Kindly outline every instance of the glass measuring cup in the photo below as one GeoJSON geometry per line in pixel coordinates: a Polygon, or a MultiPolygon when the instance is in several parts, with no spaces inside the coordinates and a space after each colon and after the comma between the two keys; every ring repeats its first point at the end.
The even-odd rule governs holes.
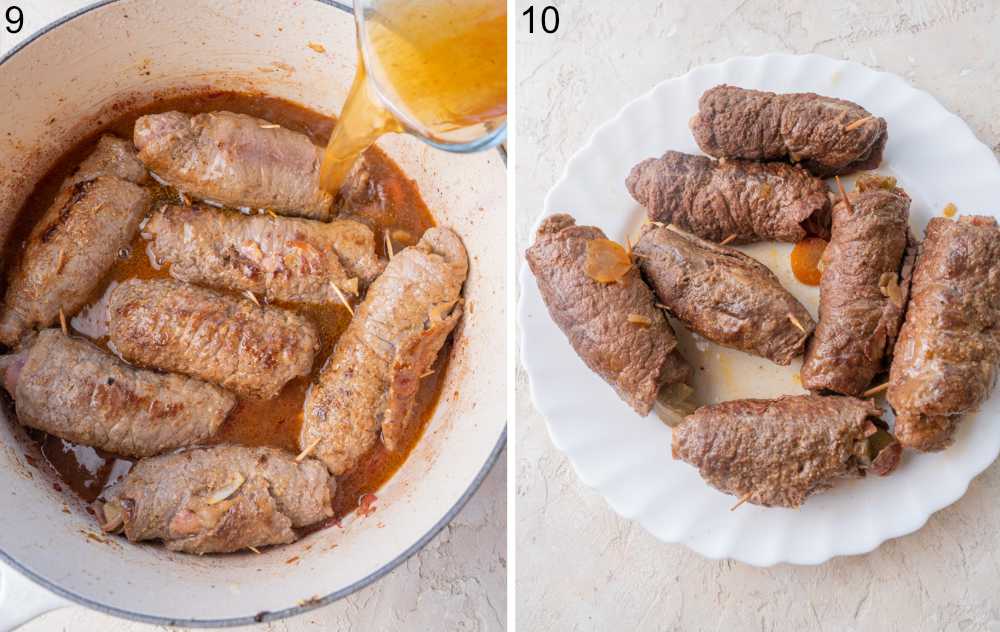
{"type": "Polygon", "coordinates": [[[360,153],[386,132],[406,132],[442,150],[465,153],[487,149],[504,141],[506,134],[506,4],[501,0],[356,0],[354,8],[359,54],[357,75],[325,154],[320,182],[327,191],[336,191],[360,153]]]}

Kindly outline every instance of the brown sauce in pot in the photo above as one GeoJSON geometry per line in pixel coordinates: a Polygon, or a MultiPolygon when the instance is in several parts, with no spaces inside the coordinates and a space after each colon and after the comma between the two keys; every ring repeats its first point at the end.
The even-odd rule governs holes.
{"type": "MultiPolygon", "coordinates": [[[[1,262],[5,271],[18,263],[28,234],[52,202],[63,180],[89,155],[101,133],[111,133],[130,140],[135,120],[142,115],[173,110],[194,113],[225,110],[252,115],[308,135],[316,145],[325,145],[336,120],[288,101],[256,94],[212,92],[160,100],[151,105],[125,112],[64,154],[38,184],[19,215],[1,262]]],[[[290,381],[276,398],[262,401],[242,396],[212,442],[275,447],[297,453],[304,397],[351,318],[343,305],[306,305],[275,303],[304,315],[316,325],[322,339],[311,376],[290,381]]],[[[364,222],[374,230],[379,254],[385,256],[385,234],[391,235],[394,252],[414,243],[434,222],[415,184],[376,146],[364,153],[369,182],[355,188],[347,199],[339,199],[341,215],[364,222]]],[[[404,462],[433,414],[441,389],[440,377],[447,367],[450,343],[441,352],[432,375],[422,380],[414,415],[400,449],[391,453],[379,441],[355,470],[339,478],[333,523],[357,508],[363,496],[374,493],[404,462]]],[[[80,446],[32,429],[27,434],[38,443],[47,463],[54,469],[62,485],[86,502],[94,502],[104,488],[125,474],[131,462],[86,446],[80,446]]],[[[72,334],[84,335],[106,350],[108,337],[95,316],[103,310],[96,308],[113,283],[133,278],[168,278],[169,268],[155,269],[146,253],[146,242],[138,234],[129,249],[124,252],[80,313],[66,315],[72,334]]],[[[158,209],[163,203],[182,203],[176,191],[152,181],[146,185],[154,197],[150,210],[158,209]]]]}

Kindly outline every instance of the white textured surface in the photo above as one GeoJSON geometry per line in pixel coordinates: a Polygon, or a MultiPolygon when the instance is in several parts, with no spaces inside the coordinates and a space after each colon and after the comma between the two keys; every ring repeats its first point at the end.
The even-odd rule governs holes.
{"type": "MultiPolygon", "coordinates": [[[[542,418],[532,409],[523,372],[518,375],[518,459],[517,466],[518,622],[521,629],[891,629],[1000,629],[997,595],[1000,576],[993,533],[999,517],[992,496],[1000,482],[995,464],[973,483],[964,499],[938,514],[919,533],[887,543],[871,555],[838,559],[813,569],[783,565],[761,571],[738,563],[707,561],[679,546],[661,544],[634,524],[617,517],[599,496],[579,483],[566,459],[551,446],[542,418]],[[546,572],[568,558],[575,562],[555,580],[546,572]]],[[[1000,148],[1000,105],[996,101],[999,18],[992,3],[952,2],[791,2],[776,10],[771,2],[714,2],[710,11],[698,2],[604,4],[577,2],[558,2],[562,19],[559,35],[528,35],[522,24],[518,45],[518,250],[524,251],[547,189],[553,185],[569,156],[626,102],[665,79],[702,64],[742,54],[819,52],[895,72],[928,92],[966,120],[977,135],[997,152],[1000,148]]]]}
{"type": "MultiPolygon", "coordinates": [[[[294,619],[244,629],[265,630],[409,630],[450,629],[495,631],[504,629],[506,618],[506,458],[503,454],[480,489],[458,516],[425,548],[382,580],[344,600],[294,619]]],[[[25,632],[92,630],[139,632],[153,627],[112,618],[80,608],[74,607],[50,613],[21,628],[25,632]]],[[[19,0],[16,4],[24,9],[26,24],[24,32],[14,37],[7,35],[0,20],[0,54],[49,20],[88,4],[86,0],[19,0]]],[[[0,0],[0,17],[12,2],[0,0]]]]}

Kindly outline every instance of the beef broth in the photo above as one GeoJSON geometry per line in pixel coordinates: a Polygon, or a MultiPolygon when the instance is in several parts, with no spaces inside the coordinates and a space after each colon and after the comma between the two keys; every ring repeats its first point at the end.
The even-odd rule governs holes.
{"type": "MultiPolygon", "coordinates": [[[[258,94],[227,92],[208,92],[166,99],[122,113],[85,140],[68,150],[39,182],[17,219],[1,264],[5,271],[18,264],[30,231],[55,198],[61,185],[93,150],[101,134],[109,133],[131,140],[135,121],[142,115],[176,110],[192,114],[222,110],[254,116],[307,135],[316,145],[325,145],[336,120],[285,100],[258,94]]],[[[352,317],[343,305],[309,305],[273,302],[309,319],[318,329],[320,344],[311,375],[290,380],[274,399],[264,400],[242,397],[210,442],[278,448],[297,453],[305,395],[352,317]]],[[[345,185],[334,204],[339,217],[357,220],[374,230],[378,255],[385,257],[387,234],[395,252],[414,243],[435,223],[416,186],[381,150],[374,146],[365,152],[363,165],[345,185]]],[[[413,417],[397,451],[389,451],[378,441],[355,470],[339,478],[332,523],[357,508],[362,497],[375,492],[400,467],[419,438],[435,409],[450,354],[450,342],[435,362],[433,375],[421,381],[413,417]]],[[[131,461],[33,431],[29,435],[38,443],[44,456],[64,484],[85,502],[93,502],[105,486],[111,484],[131,465],[131,461]]],[[[84,334],[100,347],[108,350],[107,322],[101,315],[111,289],[129,279],[169,279],[169,266],[153,266],[147,251],[147,242],[138,234],[129,246],[120,250],[118,259],[79,313],[66,315],[72,333],[84,334]]],[[[178,191],[151,180],[144,185],[152,197],[151,211],[167,204],[185,203],[178,191]]]]}

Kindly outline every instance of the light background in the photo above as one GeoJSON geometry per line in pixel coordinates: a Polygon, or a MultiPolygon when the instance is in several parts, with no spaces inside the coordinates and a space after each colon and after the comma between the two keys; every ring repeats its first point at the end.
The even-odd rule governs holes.
{"type": "MultiPolygon", "coordinates": [[[[507,564],[506,525],[506,454],[505,450],[478,491],[453,521],[422,550],[378,582],[340,601],[298,617],[268,624],[238,628],[249,631],[390,631],[463,630],[473,632],[496,632],[505,629],[507,606],[506,592],[507,564]]],[[[44,25],[93,2],[87,0],[0,0],[0,55],[44,25]],[[24,30],[16,35],[6,33],[5,10],[12,5],[20,6],[26,18],[24,30]]],[[[168,629],[120,620],[78,606],[51,612],[19,628],[18,632],[92,631],[109,632],[141,632],[168,629]]],[[[162,0],[166,9],[176,0],[162,0]]],[[[0,116],[4,97],[0,94],[0,116]]]]}
{"type": "MultiPolygon", "coordinates": [[[[524,371],[518,364],[516,457],[517,573],[517,623],[520,630],[946,630],[951,631],[1000,630],[1000,557],[998,553],[1000,467],[995,464],[974,481],[964,499],[933,516],[919,532],[887,543],[870,555],[836,559],[819,567],[778,566],[766,569],[702,559],[682,546],[660,543],[638,526],[615,515],[600,496],[580,483],[566,458],[552,447],[542,418],[532,407],[524,371]]],[[[518,0],[517,89],[517,268],[521,266],[547,190],[554,184],[571,154],[583,145],[597,126],[660,81],[701,65],[740,55],[817,52],[894,72],[931,94],[968,123],[979,138],[1000,156],[1000,2],[945,0],[843,0],[775,2],[766,0],[593,2],[585,0],[537,2],[518,0]],[[558,34],[529,33],[521,13],[528,5],[556,4],[562,17],[558,34]]]]}

